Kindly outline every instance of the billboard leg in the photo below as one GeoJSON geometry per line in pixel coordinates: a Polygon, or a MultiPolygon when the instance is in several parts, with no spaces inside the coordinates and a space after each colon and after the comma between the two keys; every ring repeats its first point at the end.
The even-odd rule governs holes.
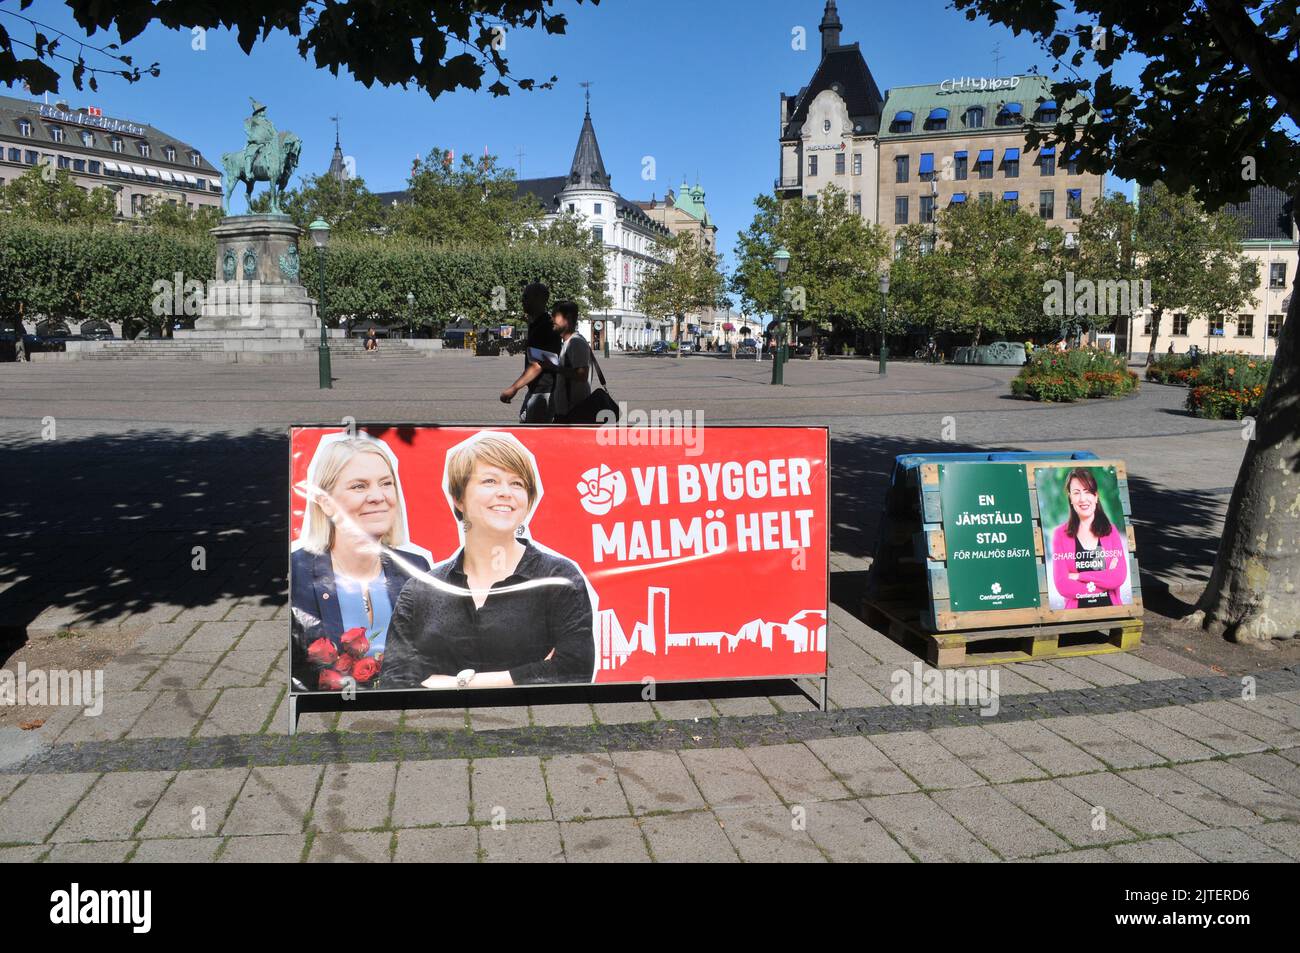
{"type": "Polygon", "coordinates": [[[828,678],[823,676],[820,680],[820,710],[824,712],[828,710],[828,678]]]}
{"type": "Polygon", "coordinates": [[[296,695],[291,692],[288,697],[288,718],[289,722],[288,729],[288,735],[292,736],[296,734],[296,729],[298,721],[298,699],[296,695]]]}

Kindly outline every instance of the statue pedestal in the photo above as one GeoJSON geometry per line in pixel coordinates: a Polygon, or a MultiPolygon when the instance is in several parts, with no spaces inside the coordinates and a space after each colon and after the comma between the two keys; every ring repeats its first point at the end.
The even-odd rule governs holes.
{"type": "Polygon", "coordinates": [[[269,342],[280,338],[301,348],[303,337],[319,333],[316,304],[299,281],[299,229],[286,214],[258,214],[226,217],[211,232],[217,243],[215,274],[207,289],[202,316],[196,319],[194,332],[177,332],[193,338],[248,337],[269,342]]]}

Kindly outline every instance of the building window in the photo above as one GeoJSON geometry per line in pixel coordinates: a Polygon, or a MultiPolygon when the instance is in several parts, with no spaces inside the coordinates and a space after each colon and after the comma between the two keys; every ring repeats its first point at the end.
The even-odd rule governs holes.
{"type": "Polygon", "coordinates": [[[809,168],[808,173],[809,177],[815,177],[818,173],[818,157],[815,153],[809,156],[809,168]]]}
{"type": "Polygon", "coordinates": [[[1040,191],[1039,210],[1040,219],[1050,220],[1054,218],[1054,191],[1047,190],[1045,191],[1040,191]]]}
{"type": "Polygon", "coordinates": [[[1077,175],[1080,171],[1080,163],[1079,159],[1080,155],[1080,150],[1075,150],[1067,159],[1066,167],[1068,175],[1077,175]]]}
{"type": "Polygon", "coordinates": [[[567,208],[568,213],[575,213],[575,203],[568,203],[567,208]]]}
{"type": "Polygon", "coordinates": [[[1172,334],[1175,336],[1186,336],[1188,331],[1188,318],[1186,314],[1175,314],[1173,317],[1173,327],[1172,334]]]}
{"type": "Polygon", "coordinates": [[[993,192],[984,191],[979,193],[979,201],[983,204],[992,204],[993,200],[993,192]]]}
{"type": "Polygon", "coordinates": [[[1236,336],[1241,337],[1253,337],[1253,320],[1254,316],[1250,314],[1242,314],[1238,316],[1236,324],[1236,336]]]}
{"type": "Polygon", "coordinates": [[[903,254],[906,248],[906,241],[901,235],[895,239],[894,246],[894,258],[897,259],[903,254]]]}
{"type": "Polygon", "coordinates": [[[145,142],[139,142],[139,152],[142,157],[149,157],[151,148],[149,144],[145,142]]]}
{"type": "Polygon", "coordinates": [[[920,216],[919,221],[923,223],[934,223],[935,200],[935,196],[926,195],[920,196],[920,216]]]}
{"type": "Polygon", "coordinates": [[[17,123],[20,135],[27,137],[31,137],[32,125],[28,119],[20,119],[17,123]]]}
{"type": "Polygon", "coordinates": [[[852,207],[854,212],[860,215],[862,211],[862,199],[860,193],[854,193],[852,197],[852,207]]]}
{"type": "Polygon", "coordinates": [[[1002,200],[1009,203],[1018,204],[1018,191],[1004,191],[1003,193],[1002,200]]]}
{"type": "Polygon", "coordinates": [[[1081,217],[1082,209],[1081,189],[1069,189],[1067,192],[1067,219],[1077,219],[1081,217]]]}
{"type": "Polygon", "coordinates": [[[913,118],[911,113],[904,113],[895,118],[891,126],[891,131],[895,133],[911,133],[913,118]]]}
{"type": "Polygon", "coordinates": [[[971,107],[966,111],[965,118],[965,123],[968,128],[983,128],[985,115],[983,107],[971,107]]]}
{"type": "Polygon", "coordinates": [[[93,148],[95,144],[94,134],[87,130],[83,130],[81,133],[81,139],[82,145],[88,148],[93,148]]]}
{"type": "Polygon", "coordinates": [[[899,155],[895,157],[896,174],[895,183],[905,183],[909,181],[909,156],[905,155],[899,155]]]}
{"type": "Polygon", "coordinates": [[[919,253],[922,255],[931,254],[934,250],[934,240],[932,236],[924,235],[919,239],[918,246],[919,253]]]}
{"type": "Polygon", "coordinates": [[[62,143],[64,140],[64,131],[62,127],[58,126],[50,126],[50,133],[52,141],[56,143],[62,143]]]}
{"type": "Polygon", "coordinates": [[[24,155],[24,163],[30,165],[35,165],[38,161],[38,155],[36,151],[30,150],[25,150],[24,155]]]}
{"type": "Polygon", "coordinates": [[[132,216],[136,216],[142,214],[146,207],[146,196],[138,193],[131,195],[131,212],[132,216]]]}
{"type": "Polygon", "coordinates": [[[602,215],[603,204],[599,202],[595,202],[593,206],[594,210],[594,214],[598,215],[602,215]]]}
{"type": "Polygon", "coordinates": [[[968,155],[964,152],[959,152],[954,157],[954,176],[956,180],[966,180],[968,177],[968,155]]]}
{"type": "Polygon", "coordinates": [[[21,152],[18,148],[8,147],[7,157],[9,162],[17,163],[21,162],[21,152]]]}
{"type": "Polygon", "coordinates": [[[1154,333],[1155,326],[1154,317],[1153,315],[1147,315],[1145,319],[1143,335],[1149,337],[1154,333]]]}
{"type": "Polygon", "coordinates": [[[922,153],[920,157],[920,161],[918,169],[918,177],[920,181],[933,181],[936,177],[933,153],[922,153]]]}
{"type": "Polygon", "coordinates": [[[1019,103],[1007,103],[1001,109],[996,119],[996,125],[1001,126],[1007,126],[1016,125],[1021,122],[1021,108],[1019,103]]]}
{"type": "Polygon", "coordinates": [[[190,155],[191,165],[195,167],[199,167],[201,158],[200,154],[196,152],[191,152],[190,155]]]}
{"type": "Polygon", "coordinates": [[[101,170],[100,162],[96,160],[90,160],[88,163],[88,171],[92,174],[100,174],[101,170]]]}
{"type": "Polygon", "coordinates": [[[69,157],[61,155],[57,157],[57,164],[60,169],[69,169],[71,166],[71,161],[69,157]]]}
{"type": "Polygon", "coordinates": [[[599,226],[595,226],[591,231],[596,242],[603,243],[603,227],[599,226]]]}
{"type": "Polygon", "coordinates": [[[1004,159],[1004,176],[1008,178],[1014,178],[1018,177],[1019,171],[1019,159],[1017,153],[1015,158],[1008,157],[1004,159]]]}
{"type": "Polygon", "coordinates": [[[858,176],[862,174],[862,153],[854,153],[853,157],[852,174],[858,176]]]}
{"type": "Polygon", "coordinates": [[[167,161],[171,162],[175,162],[176,158],[176,152],[175,148],[171,146],[166,146],[164,152],[164,154],[167,161]]]}
{"type": "Polygon", "coordinates": [[[1218,315],[1209,320],[1210,335],[1215,336],[1223,336],[1225,328],[1225,319],[1223,315],[1218,315]]]}
{"type": "Polygon", "coordinates": [[[908,224],[908,196],[896,196],[895,203],[895,224],[908,224]]]}
{"type": "Polygon", "coordinates": [[[1040,174],[1044,176],[1053,176],[1055,173],[1055,153],[1040,155],[1040,174]]]}
{"type": "Polygon", "coordinates": [[[118,153],[122,153],[124,148],[124,143],[120,138],[114,137],[111,141],[111,147],[113,152],[118,153]]]}
{"type": "Polygon", "coordinates": [[[1284,318],[1283,314],[1270,314],[1267,319],[1267,336],[1270,338],[1279,338],[1284,318]]]}
{"type": "Polygon", "coordinates": [[[835,154],[835,175],[844,175],[846,172],[846,156],[843,152],[835,154]]]}
{"type": "Polygon", "coordinates": [[[993,179],[993,150],[982,150],[977,157],[976,166],[979,179],[993,179]]]}
{"type": "Polygon", "coordinates": [[[1286,286],[1286,262],[1275,262],[1270,264],[1270,289],[1284,289],[1286,286]]]}
{"type": "Polygon", "coordinates": [[[1039,105],[1037,111],[1036,121],[1040,123],[1049,124],[1056,124],[1058,115],[1057,108],[1055,101],[1048,101],[1039,105]]]}
{"type": "Polygon", "coordinates": [[[207,180],[204,178],[198,178],[196,187],[201,190],[206,190],[207,186],[207,180]]]}

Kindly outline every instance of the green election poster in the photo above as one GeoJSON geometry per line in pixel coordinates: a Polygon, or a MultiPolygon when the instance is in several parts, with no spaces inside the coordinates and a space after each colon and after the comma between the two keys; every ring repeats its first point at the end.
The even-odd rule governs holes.
{"type": "Polygon", "coordinates": [[[960,612],[1040,607],[1037,561],[1035,554],[1032,515],[1025,466],[995,463],[952,463],[939,465],[939,480],[951,611],[960,612]]]}

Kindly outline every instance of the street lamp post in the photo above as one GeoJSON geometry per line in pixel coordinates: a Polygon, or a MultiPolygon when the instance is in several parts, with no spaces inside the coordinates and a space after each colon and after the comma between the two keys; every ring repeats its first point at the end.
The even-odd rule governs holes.
{"type": "Polygon", "coordinates": [[[324,389],[332,388],[331,360],[326,331],[325,268],[326,251],[329,240],[330,227],[323,219],[316,219],[308,227],[311,239],[317,251],[317,259],[319,275],[318,317],[320,322],[320,342],[318,350],[319,360],[319,388],[324,389]]]}
{"type": "Polygon", "coordinates": [[[407,291],[406,300],[408,307],[408,337],[413,337],[414,333],[414,316],[415,296],[412,291],[407,291]]]}
{"type": "Polygon", "coordinates": [[[887,369],[888,351],[885,334],[885,327],[887,316],[887,297],[890,283],[889,274],[886,270],[881,275],[879,281],[879,288],[882,299],[881,310],[880,340],[879,373],[882,377],[887,375],[887,369]]]}
{"type": "Polygon", "coordinates": [[[784,279],[789,266],[791,256],[787,250],[781,247],[774,253],[773,260],[778,277],[778,290],[779,306],[777,319],[772,329],[772,338],[774,362],[771,385],[783,385],[783,365],[786,359],[786,347],[782,337],[778,344],[778,337],[784,334],[784,316],[785,312],[784,279]]]}

